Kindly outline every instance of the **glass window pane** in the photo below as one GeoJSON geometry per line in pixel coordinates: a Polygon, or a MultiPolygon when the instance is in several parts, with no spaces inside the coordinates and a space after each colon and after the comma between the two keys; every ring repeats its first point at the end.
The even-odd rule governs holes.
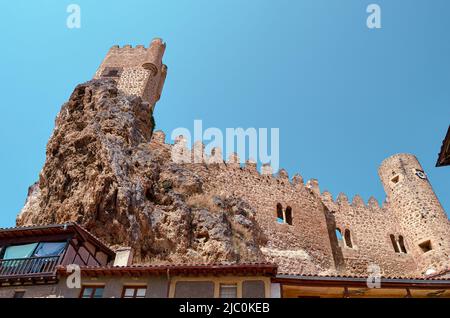
{"type": "Polygon", "coordinates": [[[97,287],[95,290],[94,294],[94,298],[102,298],[104,289],[103,287],[97,287]]]}
{"type": "Polygon", "coordinates": [[[44,242],[39,244],[34,254],[35,257],[46,257],[57,256],[61,254],[64,250],[66,246],[66,242],[44,242]]]}
{"type": "Polygon", "coordinates": [[[93,288],[87,287],[86,287],[83,292],[82,298],[90,298],[93,292],[93,288]]]}
{"type": "Polygon", "coordinates": [[[10,259],[14,259],[27,258],[31,257],[33,252],[37,245],[37,243],[34,243],[30,244],[20,245],[14,246],[10,246],[6,248],[3,259],[7,260],[10,259]]]}
{"type": "Polygon", "coordinates": [[[133,288],[126,288],[125,291],[124,296],[128,298],[133,297],[134,297],[134,293],[135,289],[133,288]]]}
{"type": "Polygon", "coordinates": [[[220,298],[237,298],[237,285],[221,285],[220,288],[220,298]]]}
{"type": "Polygon", "coordinates": [[[146,294],[146,288],[141,288],[137,289],[136,297],[144,298],[146,294]]]}

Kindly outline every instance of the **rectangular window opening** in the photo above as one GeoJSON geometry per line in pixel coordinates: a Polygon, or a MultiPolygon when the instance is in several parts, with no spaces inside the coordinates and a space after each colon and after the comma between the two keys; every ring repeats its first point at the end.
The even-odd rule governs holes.
{"type": "Polygon", "coordinates": [[[220,287],[220,298],[237,298],[237,285],[235,284],[221,284],[220,287]]]}
{"type": "Polygon", "coordinates": [[[104,286],[83,286],[82,289],[80,296],[80,298],[103,298],[104,286]]]}
{"type": "Polygon", "coordinates": [[[393,184],[397,184],[399,181],[399,176],[398,175],[396,176],[395,177],[391,179],[391,181],[393,184]]]}
{"type": "Polygon", "coordinates": [[[425,253],[426,253],[432,250],[432,245],[430,240],[428,240],[424,242],[419,244],[419,246],[424,254],[425,253]]]}
{"type": "Polygon", "coordinates": [[[25,292],[26,291],[15,291],[13,297],[14,298],[24,298],[25,292]]]}
{"type": "Polygon", "coordinates": [[[123,290],[122,298],[145,298],[147,287],[145,286],[125,286],[123,290]]]}
{"type": "Polygon", "coordinates": [[[101,76],[104,77],[110,77],[115,78],[120,77],[120,76],[122,72],[122,68],[118,67],[106,67],[103,72],[101,76]]]}

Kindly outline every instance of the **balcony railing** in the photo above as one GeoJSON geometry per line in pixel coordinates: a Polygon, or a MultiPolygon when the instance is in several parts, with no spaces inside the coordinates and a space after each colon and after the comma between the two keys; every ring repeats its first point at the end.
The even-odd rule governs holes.
{"type": "Polygon", "coordinates": [[[0,260],[0,277],[4,278],[22,276],[35,276],[40,275],[51,274],[55,272],[56,267],[59,263],[60,256],[53,256],[51,257],[33,257],[29,258],[17,259],[0,260]]]}

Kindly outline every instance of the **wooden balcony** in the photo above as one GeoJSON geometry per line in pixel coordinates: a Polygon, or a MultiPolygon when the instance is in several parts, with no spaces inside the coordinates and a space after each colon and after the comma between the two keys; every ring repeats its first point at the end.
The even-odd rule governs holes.
{"type": "Polygon", "coordinates": [[[48,276],[54,276],[56,272],[56,268],[60,262],[60,256],[52,256],[50,257],[33,257],[20,259],[16,259],[0,260],[0,279],[3,280],[8,279],[28,278],[48,276]]]}

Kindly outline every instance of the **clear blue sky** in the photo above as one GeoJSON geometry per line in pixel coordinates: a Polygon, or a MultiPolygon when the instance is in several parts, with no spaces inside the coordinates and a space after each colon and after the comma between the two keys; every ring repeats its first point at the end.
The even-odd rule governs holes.
{"type": "Polygon", "coordinates": [[[191,1],[132,1],[51,0],[21,1],[3,1],[0,10],[1,47],[0,56],[1,81],[0,132],[1,139],[0,174],[0,226],[12,226],[25,200],[28,186],[37,180],[45,159],[45,147],[54,125],[54,118],[77,84],[90,79],[109,48],[115,44],[148,44],[153,37],[162,37],[167,43],[165,62],[170,69],[162,99],[157,106],[156,119],[158,128],[169,132],[178,127],[192,127],[194,119],[202,119],[207,127],[279,127],[281,137],[280,162],[292,175],[299,171],[305,179],[318,178],[322,190],[329,190],[336,197],[340,191],[351,197],[359,193],[366,201],[372,194],[381,202],[385,196],[377,175],[377,168],[383,159],[395,153],[408,152],[418,156],[446,210],[450,212],[450,167],[434,168],[441,144],[450,121],[450,18],[450,1],[313,0],[191,1]],[[369,30],[366,26],[366,6],[375,1],[382,8],[382,30],[369,30]],[[66,28],[66,6],[71,3],[80,4],[82,11],[82,27],[78,31],[66,28]]]}

